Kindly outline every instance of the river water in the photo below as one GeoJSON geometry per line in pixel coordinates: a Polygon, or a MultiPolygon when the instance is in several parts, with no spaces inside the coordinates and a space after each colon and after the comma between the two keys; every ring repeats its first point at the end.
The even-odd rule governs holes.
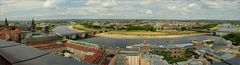
{"type": "MultiPolygon", "coordinates": [[[[101,46],[113,47],[126,48],[126,46],[131,45],[138,44],[142,42],[144,40],[148,41],[150,45],[151,44],[158,45],[166,44],[170,43],[179,44],[189,43],[194,40],[200,40],[198,41],[210,39],[216,40],[217,39],[221,39],[221,37],[214,36],[204,35],[196,35],[194,36],[181,37],[179,38],[180,37],[176,38],[162,38],[146,39],[123,39],[125,38],[117,39],[113,38],[101,37],[94,37],[81,40],[82,41],[98,44],[101,46]]],[[[235,27],[228,27],[230,26],[234,26],[231,24],[223,24],[223,28],[222,26],[219,30],[227,30],[231,29],[229,30],[235,29],[235,27]],[[227,27],[229,28],[226,28],[227,27]]]]}
{"type": "Polygon", "coordinates": [[[114,38],[100,37],[94,37],[86,39],[80,40],[83,41],[93,43],[101,45],[99,46],[105,45],[103,46],[113,47],[126,48],[126,46],[131,45],[138,44],[142,42],[144,40],[148,41],[150,45],[151,44],[158,45],[166,44],[170,43],[179,44],[189,43],[194,40],[200,40],[215,39],[220,39],[220,37],[205,35],[196,35],[196,36],[180,37],[182,38],[177,37],[179,38],[162,38],[146,39],[124,39],[122,38],[118,39],[114,38]]]}

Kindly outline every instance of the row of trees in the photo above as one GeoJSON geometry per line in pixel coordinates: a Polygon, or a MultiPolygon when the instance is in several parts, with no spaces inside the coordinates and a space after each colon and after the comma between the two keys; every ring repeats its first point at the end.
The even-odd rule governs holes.
{"type": "Polygon", "coordinates": [[[152,31],[154,32],[155,30],[153,26],[149,25],[145,25],[143,26],[127,26],[127,29],[128,31],[133,30],[139,30],[152,31]]]}
{"type": "Polygon", "coordinates": [[[85,23],[81,24],[85,27],[90,28],[100,29],[102,27],[94,25],[93,25],[90,23],[85,23]]]}

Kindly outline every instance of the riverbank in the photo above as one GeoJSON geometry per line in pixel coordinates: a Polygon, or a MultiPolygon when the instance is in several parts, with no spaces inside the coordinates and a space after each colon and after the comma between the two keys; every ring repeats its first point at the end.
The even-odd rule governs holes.
{"type": "Polygon", "coordinates": [[[73,25],[67,27],[70,29],[78,32],[85,32],[85,30],[81,30],[75,29],[74,30],[73,25]]]}
{"type": "Polygon", "coordinates": [[[151,36],[147,36],[133,35],[129,35],[115,34],[101,33],[102,34],[98,34],[95,36],[104,37],[110,38],[121,39],[148,39],[161,38],[175,38],[188,37],[199,35],[203,35],[208,33],[202,33],[194,34],[190,34],[176,35],[166,35],[162,36],[164,35],[158,36],[153,36],[155,35],[151,36]]]}

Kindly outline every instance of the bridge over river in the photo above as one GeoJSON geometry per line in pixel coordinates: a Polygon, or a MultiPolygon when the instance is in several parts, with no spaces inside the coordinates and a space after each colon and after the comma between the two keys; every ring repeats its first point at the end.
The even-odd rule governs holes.
{"type": "Polygon", "coordinates": [[[68,27],[70,26],[58,26],[54,28],[53,31],[54,33],[60,36],[65,37],[71,39],[82,39],[91,37],[95,35],[96,34],[107,32],[112,31],[108,29],[96,30],[88,31],[84,31],[80,32],[72,29],[70,28],[68,27]]]}

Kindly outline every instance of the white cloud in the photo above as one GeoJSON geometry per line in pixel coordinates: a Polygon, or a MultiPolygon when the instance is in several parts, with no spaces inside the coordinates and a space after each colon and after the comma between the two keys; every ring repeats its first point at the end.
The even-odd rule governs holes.
{"type": "Polygon", "coordinates": [[[87,0],[87,2],[85,4],[89,5],[90,7],[94,7],[107,8],[111,8],[117,5],[117,2],[114,0],[87,0]]]}
{"type": "Polygon", "coordinates": [[[181,0],[139,0],[140,4],[145,5],[158,4],[170,4],[179,2],[181,0]]]}
{"type": "Polygon", "coordinates": [[[87,4],[86,2],[87,5],[98,4],[102,1],[100,0],[87,0],[87,4]]]}
{"type": "MultiPolygon", "coordinates": [[[[35,15],[44,17],[45,16],[56,16],[82,16],[109,17],[123,17],[128,18],[128,17],[132,18],[137,17],[156,17],[160,16],[167,17],[182,17],[182,15],[194,14],[200,12],[200,10],[206,12],[212,11],[211,8],[236,8],[234,9],[240,8],[239,3],[240,0],[200,0],[200,2],[196,0],[187,1],[183,0],[0,0],[0,8],[1,10],[0,15],[7,15],[11,14],[13,17],[14,13],[18,13],[15,15],[20,17],[22,16],[17,14],[20,12],[26,12],[31,11],[31,13],[25,15],[30,15],[34,16],[35,15]],[[161,15],[163,14],[173,14],[171,15],[161,15]],[[33,11],[38,10],[37,13],[33,11]],[[62,7],[60,6],[64,6],[67,5],[66,7],[62,7]]],[[[221,12],[225,12],[223,11],[221,10],[221,12]]],[[[235,12],[236,14],[236,11],[232,11],[235,12]]]]}
{"type": "Polygon", "coordinates": [[[29,1],[27,0],[20,0],[22,1],[18,0],[3,0],[5,1],[0,1],[0,9],[2,9],[1,12],[3,16],[5,13],[12,12],[20,10],[29,10],[33,9],[42,8],[43,2],[44,1],[34,0],[29,1]]]}
{"type": "Polygon", "coordinates": [[[103,8],[104,7],[112,7],[118,4],[116,2],[115,0],[109,0],[102,3],[103,8]]]}
{"type": "Polygon", "coordinates": [[[201,1],[203,4],[204,5],[207,7],[212,8],[240,8],[240,0],[201,0],[201,1]]]}
{"type": "Polygon", "coordinates": [[[153,14],[152,11],[153,10],[148,10],[147,9],[146,14],[150,15],[153,14]]]}
{"type": "Polygon", "coordinates": [[[188,5],[190,8],[195,7],[198,5],[196,3],[192,3],[188,5]]]}
{"type": "Polygon", "coordinates": [[[201,6],[199,4],[195,3],[190,3],[188,4],[184,4],[186,5],[180,4],[169,5],[167,8],[169,9],[169,10],[174,12],[177,13],[184,15],[186,15],[191,12],[193,12],[199,9],[201,9],[201,6]]]}
{"type": "Polygon", "coordinates": [[[168,6],[167,8],[170,10],[176,10],[178,8],[175,6],[168,6]]]}
{"type": "Polygon", "coordinates": [[[56,8],[58,4],[64,2],[66,0],[47,0],[44,4],[43,6],[46,8],[56,8]]]}

